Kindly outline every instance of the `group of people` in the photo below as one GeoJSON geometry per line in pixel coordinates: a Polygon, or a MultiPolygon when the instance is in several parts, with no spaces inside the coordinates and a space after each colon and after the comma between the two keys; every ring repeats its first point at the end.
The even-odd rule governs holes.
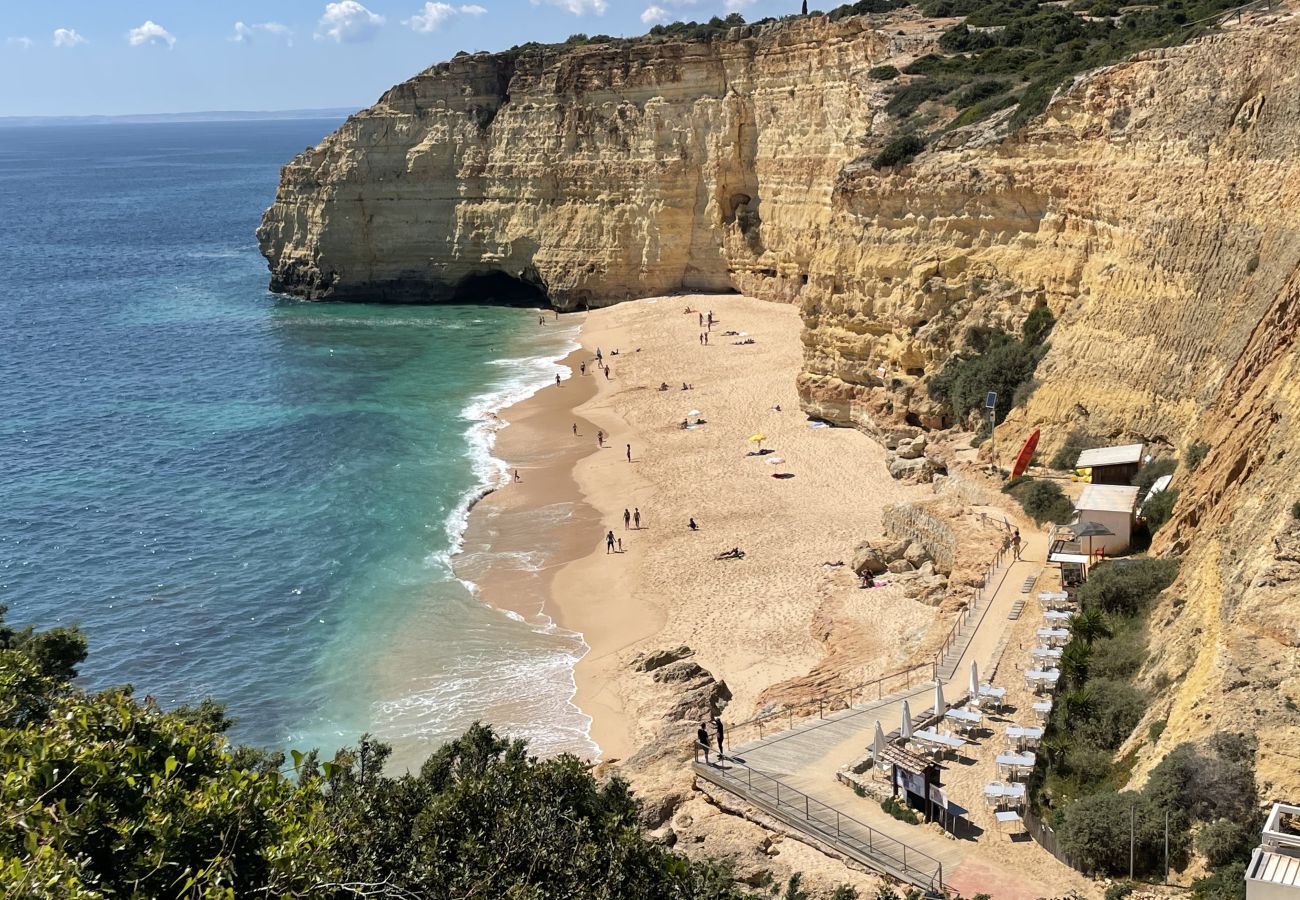
{"type": "Polygon", "coordinates": [[[697,730],[696,757],[701,749],[704,754],[704,760],[707,765],[710,761],[709,756],[711,750],[711,742],[716,739],[718,760],[720,762],[726,759],[724,748],[725,732],[723,722],[717,714],[708,722],[700,722],[697,730]],[[711,725],[713,733],[711,736],[709,729],[711,725]]]}

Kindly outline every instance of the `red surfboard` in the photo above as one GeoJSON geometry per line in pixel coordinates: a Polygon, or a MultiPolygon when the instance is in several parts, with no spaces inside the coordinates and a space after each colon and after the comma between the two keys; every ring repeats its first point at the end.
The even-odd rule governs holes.
{"type": "Polygon", "coordinates": [[[1021,477],[1026,471],[1032,458],[1040,437],[1040,429],[1035,429],[1026,440],[1014,463],[1011,475],[1012,479],[1021,477]]]}

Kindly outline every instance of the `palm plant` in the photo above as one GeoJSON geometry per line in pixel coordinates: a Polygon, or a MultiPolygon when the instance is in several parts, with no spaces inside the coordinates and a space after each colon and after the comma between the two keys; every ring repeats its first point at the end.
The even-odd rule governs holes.
{"type": "Polygon", "coordinates": [[[1076,639],[1082,640],[1085,644],[1090,645],[1097,639],[1113,636],[1104,614],[1094,607],[1083,611],[1075,617],[1071,623],[1072,636],[1076,639]]]}
{"type": "Polygon", "coordinates": [[[1090,647],[1086,644],[1075,641],[1070,643],[1064,650],[1059,661],[1062,676],[1067,683],[1075,687],[1080,687],[1088,680],[1091,652],[1090,647]]]}

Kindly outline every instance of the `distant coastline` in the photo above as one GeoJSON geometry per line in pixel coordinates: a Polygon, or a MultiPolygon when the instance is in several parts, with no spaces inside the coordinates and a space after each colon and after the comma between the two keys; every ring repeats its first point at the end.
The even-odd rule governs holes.
{"type": "Polygon", "coordinates": [[[261,121],[305,120],[310,119],[345,118],[356,110],[352,107],[340,108],[304,109],[273,111],[208,111],[177,113],[65,116],[0,116],[0,128],[91,125],[131,124],[203,123],[261,121]]]}

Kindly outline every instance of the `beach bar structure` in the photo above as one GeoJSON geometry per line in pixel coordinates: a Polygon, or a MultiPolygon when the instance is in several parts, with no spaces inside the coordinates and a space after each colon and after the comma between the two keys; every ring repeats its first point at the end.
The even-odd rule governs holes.
{"type": "Polygon", "coordinates": [[[1108,557],[1126,551],[1130,543],[1137,502],[1138,490],[1136,486],[1093,483],[1085,486],[1076,504],[1077,522],[1094,522],[1104,526],[1111,531],[1111,535],[1099,535],[1086,540],[1084,550],[1095,556],[1099,550],[1108,557]]]}
{"type": "Polygon", "coordinates": [[[1091,484],[1112,485],[1130,485],[1140,466],[1144,449],[1143,443],[1096,448],[1083,451],[1077,459],[1076,469],[1091,469],[1091,484]]]}
{"type": "Polygon", "coordinates": [[[1245,875],[1247,900],[1300,900],[1300,806],[1276,803],[1265,823],[1260,846],[1254,850],[1245,875]]]}

